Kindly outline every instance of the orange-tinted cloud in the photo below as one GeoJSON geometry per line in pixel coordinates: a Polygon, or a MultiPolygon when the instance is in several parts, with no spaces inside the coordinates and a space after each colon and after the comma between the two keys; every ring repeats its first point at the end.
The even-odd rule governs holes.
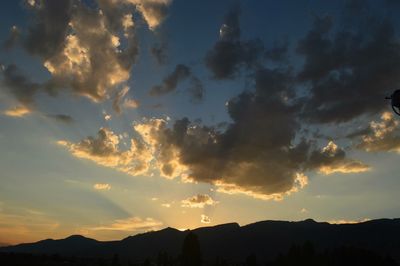
{"type": "Polygon", "coordinates": [[[334,173],[356,173],[365,172],[370,170],[369,166],[359,161],[352,159],[347,158],[345,153],[343,149],[339,148],[333,141],[329,141],[327,145],[318,151],[314,151],[311,155],[308,163],[309,167],[317,169],[321,173],[327,175],[334,173]]]}
{"type": "Polygon", "coordinates": [[[198,194],[194,196],[181,201],[182,205],[181,204],[182,207],[191,208],[203,208],[206,206],[212,206],[218,203],[218,202],[212,199],[209,195],[205,194],[198,194]]]}
{"type": "Polygon", "coordinates": [[[8,109],[3,112],[4,114],[4,115],[12,117],[23,117],[28,115],[31,114],[32,111],[28,108],[24,106],[16,106],[16,107],[9,109],[8,109]]]}
{"type": "Polygon", "coordinates": [[[207,224],[211,223],[211,221],[210,217],[209,217],[206,215],[202,214],[201,217],[201,218],[200,222],[203,223],[207,224]]]}
{"type": "Polygon", "coordinates": [[[400,139],[399,122],[393,114],[388,112],[384,112],[381,117],[381,119],[379,122],[373,121],[370,123],[368,133],[361,136],[361,141],[355,146],[358,148],[364,150],[368,152],[382,152],[386,151],[391,152],[400,152],[400,139]]]}
{"type": "Polygon", "coordinates": [[[95,188],[93,189],[100,190],[109,190],[111,189],[111,185],[110,185],[106,183],[96,183],[93,187],[95,188]]]}
{"type": "Polygon", "coordinates": [[[130,218],[123,219],[119,219],[115,220],[112,224],[98,226],[87,228],[88,230],[97,231],[124,231],[129,232],[144,231],[155,230],[160,229],[163,223],[152,218],[145,218],[145,219],[138,217],[128,217],[130,218]]]}

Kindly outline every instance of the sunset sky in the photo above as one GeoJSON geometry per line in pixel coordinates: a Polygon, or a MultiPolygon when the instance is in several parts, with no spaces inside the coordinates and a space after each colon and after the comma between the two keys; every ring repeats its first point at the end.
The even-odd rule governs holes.
{"type": "Polygon", "coordinates": [[[304,0],[267,1],[251,0],[205,0],[7,0],[0,3],[0,245],[35,241],[78,234],[101,240],[112,240],[147,231],[170,227],[184,229],[234,222],[242,225],[262,220],[303,220],[308,218],[336,223],[400,217],[400,156],[400,118],[392,112],[389,102],[384,98],[400,87],[400,0],[373,1],[350,0],[330,1],[304,0]]]}

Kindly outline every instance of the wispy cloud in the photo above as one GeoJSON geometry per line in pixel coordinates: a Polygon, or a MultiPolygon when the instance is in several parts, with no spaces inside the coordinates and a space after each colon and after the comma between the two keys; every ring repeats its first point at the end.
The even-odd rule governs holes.
{"type": "Polygon", "coordinates": [[[93,189],[100,190],[109,190],[111,189],[111,185],[106,183],[96,183],[93,187],[95,188],[93,189]]]}
{"type": "Polygon", "coordinates": [[[163,223],[152,218],[147,218],[143,219],[139,217],[128,217],[130,218],[122,219],[118,219],[113,222],[113,223],[106,225],[99,226],[93,227],[88,228],[88,230],[101,231],[101,230],[108,231],[125,231],[129,232],[142,231],[156,230],[160,228],[163,224],[163,223]]]}

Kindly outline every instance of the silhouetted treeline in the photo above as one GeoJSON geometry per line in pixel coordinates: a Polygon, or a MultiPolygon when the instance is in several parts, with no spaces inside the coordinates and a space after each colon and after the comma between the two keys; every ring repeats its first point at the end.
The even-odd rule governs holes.
{"type": "Polygon", "coordinates": [[[343,247],[330,250],[321,251],[317,251],[310,241],[302,245],[293,245],[286,254],[281,254],[271,261],[263,261],[254,254],[250,254],[245,258],[240,261],[230,261],[222,257],[218,256],[212,261],[203,261],[200,244],[196,234],[190,232],[183,241],[181,253],[178,257],[174,257],[163,251],[159,252],[155,258],[148,258],[144,261],[140,262],[133,262],[126,260],[121,260],[117,254],[109,258],[88,258],[64,257],[57,255],[36,255],[16,253],[0,253],[0,265],[11,266],[57,266],[61,265],[66,266],[203,266],[303,266],[397,266],[398,262],[387,256],[383,256],[371,251],[363,249],[351,247],[343,247]]]}
{"type": "MultiPolygon", "coordinates": [[[[316,252],[313,245],[311,243],[307,243],[301,246],[295,245],[292,246],[287,254],[278,256],[278,258],[273,261],[266,264],[268,266],[291,266],[295,265],[301,266],[305,265],[310,266],[387,266],[394,266],[398,265],[396,261],[389,257],[382,256],[372,251],[350,247],[343,247],[325,251],[323,252],[316,252]]],[[[247,264],[250,265],[258,265],[256,264],[247,264]]]]}
{"type": "Polygon", "coordinates": [[[111,266],[112,260],[89,258],[64,257],[57,255],[38,255],[15,253],[0,253],[0,265],[9,266],[60,266],[58,265],[69,266],[111,266]]]}

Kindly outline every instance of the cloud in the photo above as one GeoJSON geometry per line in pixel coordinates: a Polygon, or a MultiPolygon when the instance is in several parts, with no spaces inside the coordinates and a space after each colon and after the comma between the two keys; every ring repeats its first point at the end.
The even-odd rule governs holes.
{"type": "Polygon", "coordinates": [[[345,173],[365,171],[367,166],[357,161],[347,158],[343,150],[339,149],[332,144],[321,150],[314,148],[311,142],[300,138],[296,142],[296,138],[301,128],[297,120],[299,107],[293,97],[292,78],[290,70],[269,69],[261,69],[255,73],[255,92],[243,92],[229,101],[227,108],[232,121],[223,132],[216,127],[204,126],[191,122],[187,119],[177,120],[171,128],[163,126],[160,133],[152,134],[153,141],[160,144],[162,153],[169,154],[162,159],[162,166],[169,171],[164,171],[164,175],[174,176],[186,171],[187,175],[182,177],[185,181],[204,182],[216,185],[219,192],[235,194],[239,193],[263,199],[280,199],[284,196],[299,190],[307,184],[307,178],[302,172],[306,170],[318,170],[326,173],[339,172],[345,173]],[[174,161],[173,165],[168,163],[174,161]],[[178,168],[176,172],[174,165],[178,168]]]}
{"type": "Polygon", "coordinates": [[[128,86],[124,86],[122,89],[115,94],[112,105],[115,112],[117,112],[117,114],[121,114],[122,112],[122,108],[129,109],[134,109],[139,107],[139,103],[136,100],[129,98],[126,97],[130,89],[128,86]]]}
{"type": "Polygon", "coordinates": [[[241,32],[240,27],[239,17],[241,12],[240,6],[236,5],[226,14],[224,18],[224,22],[221,27],[220,30],[220,38],[226,40],[238,40],[240,37],[241,32]]]}
{"type": "Polygon", "coordinates": [[[160,205],[163,207],[168,208],[172,207],[171,206],[171,204],[169,203],[164,203],[160,205]]]}
{"type": "Polygon", "coordinates": [[[202,213],[200,222],[203,223],[207,224],[211,223],[211,221],[210,217],[207,216],[203,214],[202,213]]]}
{"type": "Polygon", "coordinates": [[[292,142],[299,127],[295,115],[296,107],[286,103],[280,95],[290,92],[290,82],[289,73],[265,69],[257,73],[256,82],[256,93],[245,92],[230,100],[227,108],[233,122],[229,124],[224,132],[220,132],[217,128],[193,124],[187,119],[177,120],[171,129],[166,128],[161,136],[156,136],[157,140],[168,153],[168,160],[176,159],[178,168],[184,166],[190,170],[186,180],[216,184],[221,187],[220,191],[241,192],[248,194],[268,195],[290,191],[296,183],[297,175],[301,170],[310,146],[304,142],[294,145],[292,142]]]}
{"type": "Polygon", "coordinates": [[[170,179],[183,175],[188,168],[182,164],[179,159],[179,150],[172,143],[168,143],[169,141],[167,134],[167,121],[163,119],[149,119],[135,125],[134,128],[135,132],[140,136],[142,140],[146,145],[151,153],[151,156],[154,161],[154,167],[158,169],[161,176],[165,178],[170,179]]]}
{"type": "Polygon", "coordinates": [[[160,150],[161,139],[166,139],[163,134],[163,130],[166,126],[166,121],[159,119],[146,120],[141,123],[136,123],[133,127],[136,137],[130,139],[131,145],[129,149],[121,150],[119,146],[120,140],[119,136],[107,128],[101,128],[96,137],[88,137],[75,144],[65,140],[59,140],[57,144],[67,148],[71,153],[75,157],[92,161],[100,165],[112,168],[134,176],[141,175],[150,174],[149,170],[156,168],[160,170],[160,175],[169,179],[180,175],[184,172],[185,168],[176,157],[177,151],[173,146],[165,147],[160,150]]]}
{"type": "Polygon", "coordinates": [[[148,25],[150,29],[154,30],[155,29],[164,21],[167,16],[168,12],[168,8],[169,4],[173,1],[169,0],[122,0],[122,1],[136,5],[137,10],[139,11],[148,25]]]}
{"type": "Polygon", "coordinates": [[[57,141],[58,144],[67,148],[75,157],[90,160],[100,165],[117,169],[118,170],[135,176],[146,173],[148,170],[152,159],[152,155],[148,147],[137,139],[131,139],[131,144],[130,149],[123,151],[120,150],[119,145],[119,137],[110,130],[106,128],[101,128],[98,133],[97,137],[88,137],[75,144],[64,140],[57,141]]]}
{"type": "Polygon", "coordinates": [[[11,64],[5,67],[1,73],[3,78],[1,82],[6,90],[7,88],[7,92],[14,96],[19,103],[20,103],[20,107],[17,108],[21,110],[24,109],[29,110],[33,108],[34,104],[34,96],[40,87],[40,85],[32,81],[23,74],[16,66],[11,64]]]}
{"type": "Polygon", "coordinates": [[[272,193],[258,192],[256,188],[240,186],[233,183],[224,183],[224,181],[218,181],[214,184],[217,186],[217,192],[223,193],[231,195],[244,195],[255,198],[255,199],[281,201],[284,197],[296,192],[308,185],[308,177],[301,173],[296,173],[294,179],[292,187],[288,190],[284,192],[274,192],[272,193]]]}
{"type": "Polygon", "coordinates": [[[389,94],[400,83],[400,45],[394,28],[389,19],[371,19],[371,15],[360,13],[348,19],[358,20],[335,33],[334,19],[328,16],[316,18],[313,27],[304,38],[300,40],[297,46],[297,52],[304,57],[305,61],[304,65],[298,74],[298,80],[310,86],[310,97],[305,101],[304,106],[303,118],[307,121],[315,123],[337,123],[346,122],[362,115],[372,115],[382,111],[386,104],[382,99],[389,94]],[[355,26],[357,25],[368,25],[367,27],[355,26]]]}
{"type": "Polygon", "coordinates": [[[111,189],[111,185],[110,185],[106,183],[96,183],[93,187],[95,188],[93,189],[100,190],[109,190],[111,189]]]}
{"type": "Polygon", "coordinates": [[[361,136],[361,140],[357,145],[356,143],[356,148],[364,150],[368,152],[400,152],[400,140],[399,123],[392,113],[384,112],[381,117],[381,122],[372,121],[367,129],[364,134],[360,134],[361,136]]]}
{"type": "MultiPolygon", "coordinates": [[[[130,72],[138,53],[138,45],[135,33],[135,26],[133,14],[135,10],[141,14],[151,29],[155,29],[167,17],[167,8],[171,1],[167,0],[97,0],[98,7],[94,8],[81,1],[61,0],[56,2],[49,0],[40,0],[36,1],[27,1],[26,6],[33,16],[32,22],[21,40],[24,48],[32,55],[39,57],[45,67],[51,75],[50,79],[40,84],[34,84],[22,75],[18,73],[15,66],[10,66],[3,72],[4,82],[11,92],[23,105],[32,104],[34,96],[40,89],[55,97],[59,91],[67,89],[75,94],[86,97],[95,102],[105,101],[114,91],[123,87],[130,77],[130,72]]],[[[127,99],[121,104],[118,100],[114,104],[116,111],[120,112],[119,104],[129,108],[136,108],[138,103],[131,99],[127,99]]],[[[18,27],[13,27],[7,46],[12,46],[20,35],[18,27]]]]}
{"type": "Polygon", "coordinates": [[[328,223],[333,224],[356,224],[366,222],[372,220],[368,218],[363,218],[365,219],[353,220],[348,220],[344,219],[336,220],[332,220],[328,221],[328,223]]]}
{"type": "Polygon", "coordinates": [[[155,230],[159,229],[162,225],[163,223],[152,218],[145,218],[145,219],[138,217],[128,217],[130,218],[122,219],[118,219],[114,221],[114,222],[108,225],[99,226],[95,227],[88,228],[88,230],[101,231],[124,231],[129,232],[144,231],[155,230]]]}
{"type": "Polygon", "coordinates": [[[186,79],[190,78],[190,85],[187,90],[187,91],[191,97],[191,99],[195,104],[203,100],[204,94],[204,89],[203,84],[200,79],[196,77],[188,66],[181,64],[177,64],[173,72],[168,75],[163,79],[162,84],[153,86],[150,90],[150,95],[155,96],[163,95],[175,91],[181,82],[185,81],[186,79]]]}
{"type": "Polygon", "coordinates": [[[73,1],[67,0],[61,0],[56,2],[49,0],[40,0],[33,2],[29,1],[30,10],[36,15],[33,22],[28,29],[28,34],[24,42],[24,45],[28,52],[32,54],[37,55],[45,59],[47,59],[61,50],[64,44],[65,39],[68,34],[69,23],[71,20],[73,9],[72,7],[73,1]]]}
{"type": "Polygon", "coordinates": [[[191,100],[195,103],[201,102],[204,98],[205,90],[203,84],[200,79],[192,75],[192,77],[190,83],[191,83],[188,89],[188,93],[190,94],[191,98],[191,100]]]}
{"type": "Polygon", "coordinates": [[[186,79],[191,75],[191,71],[189,67],[185,65],[181,64],[177,64],[173,72],[166,77],[164,79],[162,83],[163,84],[157,85],[152,87],[150,91],[150,95],[155,96],[166,94],[176,90],[177,87],[179,83],[186,79]]]}
{"type": "Polygon", "coordinates": [[[124,108],[129,109],[134,109],[138,108],[140,104],[139,103],[137,100],[133,99],[125,99],[122,105],[124,108]]]}
{"type": "Polygon", "coordinates": [[[257,39],[245,41],[240,40],[240,26],[239,24],[240,8],[237,6],[228,12],[220,29],[220,39],[217,41],[212,49],[208,51],[205,57],[205,65],[212,73],[214,79],[230,79],[234,78],[241,68],[244,67],[248,69],[254,69],[261,65],[262,54],[264,50],[263,43],[257,39]]]}
{"type": "Polygon", "coordinates": [[[218,202],[212,199],[209,195],[205,194],[198,194],[194,196],[181,201],[182,205],[181,204],[182,207],[191,208],[203,208],[206,206],[212,206],[218,203],[218,202]]]}
{"type": "Polygon", "coordinates": [[[264,54],[266,58],[267,59],[268,59],[275,62],[281,62],[287,60],[287,55],[289,48],[289,42],[286,40],[285,40],[281,42],[276,41],[272,44],[274,45],[268,49],[266,49],[264,54]]]}
{"type": "Polygon", "coordinates": [[[26,0],[26,3],[31,6],[32,6],[32,7],[36,5],[36,0],[26,0]]]}
{"type": "Polygon", "coordinates": [[[162,65],[166,63],[168,56],[167,58],[166,50],[167,48],[165,43],[161,43],[163,44],[155,44],[155,45],[151,47],[150,52],[156,60],[156,62],[160,65],[162,65]]]}
{"type": "Polygon", "coordinates": [[[337,146],[333,141],[329,141],[327,145],[319,151],[315,151],[311,154],[308,166],[314,169],[318,169],[319,172],[328,175],[334,173],[357,173],[364,172],[370,170],[369,166],[359,161],[347,158],[345,151],[337,146]]]}
{"type": "Polygon", "coordinates": [[[1,242],[6,242],[12,244],[17,244],[25,242],[31,242],[38,241],[43,238],[43,232],[46,232],[54,236],[61,234],[65,234],[60,225],[60,221],[55,220],[54,215],[49,215],[39,210],[18,207],[3,203],[0,202],[0,234],[1,242]]]}
{"type": "Polygon", "coordinates": [[[65,123],[69,124],[73,122],[74,122],[74,120],[71,116],[63,114],[48,114],[45,116],[56,121],[65,123]]]}
{"type": "Polygon", "coordinates": [[[306,208],[302,208],[300,211],[300,213],[308,213],[309,212],[306,208]]]}
{"type": "Polygon", "coordinates": [[[31,110],[24,106],[16,106],[16,107],[9,109],[5,110],[3,113],[4,115],[12,117],[23,117],[27,115],[31,114],[31,110]]]}
{"type": "Polygon", "coordinates": [[[20,29],[15,25],[11,27],[9,35],[5,42],[3,44],[3,48],[7,50],[15,46],[17,43],[20,37],[21,33],[20,29]]]}
{"type": "Polygon", "coordinates": [[[300,136],[301,126],[298,119],[300,106],[293,91],[293,75],[290,69],[274,69],[262,68],[255,73],[254,91],[245,91],[228,101],[227,110],[231,120],[225,127],[201,125],[186,118],[177,120],[170,125],[163,119],[148,119],[133,125],[136,137],[131,140],[136,148],[124,151],[118,150],[118,138],[108,130],[101,129],[97,138],[88,138],[76,144],[67,143],[66,145],[75,157],[90,159],[102,165],[125,171],[131,167],[134,157],[143,167],[138,171],[132,171],[132,175],[148,173],[150,169],[158,170],[161,176],[170,179],[179,177],[183,182],[199,182],[214,184],[218,192],[233,194],[242,194],[265,200],[271,199],[280,200],[284,197],[298,191],[308,184],[308,180],[305,171],[318,171],[325,174],[362,172],[369,170],[368,166],[356,160],[348,158],[345,152],[332,142],[323,148],[316,147],[315,143],[300,136]]]}
{"type": "Polygon", "coordinates": [[[101,101],[106,100],[112,90],[129,79],[131,66],[135,59],[137,53],[128,55],[129,51],[129,47],[124,49],[120,44],[120,38],[111,29],[107,27],[105,16],[99,13],[81,6],[73,15],[69,23],[71,30],[75,33],[66,35],[62,48],[44,61],[44,65],[52,75],[52,79],[48,84],[49,89],[54,89],[66,87],[71,88],[76,94],[88,97],[94,101],[101,101]],[[129,62],[122,57],[130,57],[129,62]]]}

